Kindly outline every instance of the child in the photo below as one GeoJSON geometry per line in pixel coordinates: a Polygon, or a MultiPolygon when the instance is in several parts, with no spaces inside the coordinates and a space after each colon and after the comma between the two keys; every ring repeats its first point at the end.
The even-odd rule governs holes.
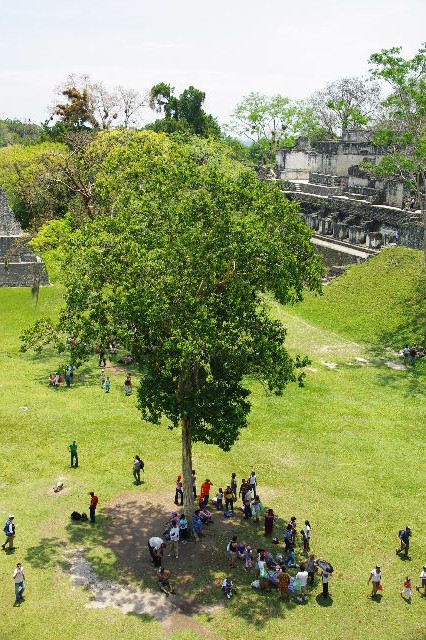
{"type": "Polygon", "coordinates": [[[222,584],[222,589],[224,592],[227,598],[229,599],[233,596],[232,591],[234,586],[232,580],[228,579],[230,578],[225,578],[225,579],[222,584]]]}
{"type": "Polygon", "coordinates": [[[242,560],[245,559],[245,554],[246,546],[244,542],[243,542],[237,545],[237,557],[242,560]]]}
{"type": "Polygon", "coordinates": [[[404,587],[402,593],[401,591],[401,596],[405,599],[410,603],[411,603],[412,596],[411,581],[409,576],[407,576],[404,582],[404,587]]]}
{"type": "Polygon", "coordinates": [[[245,563],[245,568],[248,573],[251,570],[252,566],[252,555],[251,548],[250,546],[246,546],[244,555],[245,563]]]}
{"type": "Polygon", "coordinates": [[[105,385],[105,389],[106,393],[109,393],[110,391],[110,379],[108,375],[106,378],[105,385]]]}
{"type": "Polygon", "coordinates": [[[186,543],[188,536],[188,523],[186,519],[185,514],[181,514],[179,522],[180,537],[182,544],[186,544],[186,543]]]}
{"type": "Polygon", "coordinates": [[[222,488],[219,488],[216,497],[216,509],[219,510],[223,510],[223,492],[222,488]]]}
{"type": "Polygon", "coordinates": [[[103,389],[105,385],[105,372],[103,368],[100,375],[100,380],[101,388],[103,389]]]}

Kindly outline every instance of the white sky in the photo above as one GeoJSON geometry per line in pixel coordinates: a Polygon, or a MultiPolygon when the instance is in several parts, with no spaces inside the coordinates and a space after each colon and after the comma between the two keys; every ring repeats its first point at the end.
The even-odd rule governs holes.
{"type": "Polygon", "coordinates": [[[402,45],[406,56],[411,56],[426,39],[426,0],[266,0],[218,0],[207,2],[200,0],[162,0],[155,2],[144,0],[0,0],[0,118],[8,117],[29,118],[36,123],[46,119],[56,86],[70,73],[88,73],[94,81],[103,81],[111,89],[118,84],[142,91],[161,81],[170,82],[179,92],[191,84],[207,93],[205,109],[224,123],[237,103],[252,90],[268,94],[278,93],[295,98],[308,96],[327,82],[346,76],[359,76],[367,73],[369,55],[384,48],[402,45]]]}

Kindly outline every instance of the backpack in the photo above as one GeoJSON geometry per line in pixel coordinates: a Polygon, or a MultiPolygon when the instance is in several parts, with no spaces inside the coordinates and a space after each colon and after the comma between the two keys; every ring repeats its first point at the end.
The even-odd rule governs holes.
{"type": "Polygon", "coordinates": [[[84,511],[81,515],[81,520],[82,522],[86,522],[88,519],[88,517],[86,513],[84,511]]]}
{"type": "Polygon", "coordinates": [[[140,468],[144,473],[144,464],[143,460],[140,460],[140,468]]]}
{"type": "Polygon", "coordinates": [[[4,527],[4,532],[6,536],[10,535],[10,531],[9,526],[10,528],[10,520],[8,519],[5,524],[4,527]]]}
{"type": "Polygon", "coordinates": [[[82,519],[82,515],[79,512],[73,511],[70,516],[72,520],[79,521],[82,519]]]}
{"type": "Polygon", "coordinates": [[[230,552],[230,548],[231,542],[228,542],[226,549],[227,552],[230,552]]]}

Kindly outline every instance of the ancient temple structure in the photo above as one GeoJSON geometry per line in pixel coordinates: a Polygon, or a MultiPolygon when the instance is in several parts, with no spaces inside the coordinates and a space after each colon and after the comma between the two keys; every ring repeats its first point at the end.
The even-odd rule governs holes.
{"type": "Polygon", "coordinates": [[[49,285],[48,278],[43,263],[39,257],[35,255],[26,242],[26,236],[23,232],[19,223],[16,219],[8,203],[5,192],[0,188],[0,286],[7,287],[31,287],[35,285],[49,285]]]}
{"type": "Polygon", "coordinates": [[[402,181],[381,180],[367,172],[361,164],[365,162],[377,164],[387,150],[376,146],[371,142],[369,132],[347,129],[339,140],[324,141],[312,146],[306,138],[300,138],[293,148],[283,148],[278,151],[276,159],[276,174],[282,180],[287,197],[301,202],[301,212],[307,225],[319,236],[346,245],[350,244],[363,250],[374,251],[391,243],[422,250],[424,230],[420,211],[409,211],[405,205],[410,195],[402,181]]]}

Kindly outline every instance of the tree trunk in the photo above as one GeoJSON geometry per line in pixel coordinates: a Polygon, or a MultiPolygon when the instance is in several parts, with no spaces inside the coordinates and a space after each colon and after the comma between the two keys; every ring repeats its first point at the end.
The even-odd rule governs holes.
{"type": "Polygon", "coordinates": [[[183,416],[181,420],[182,438],[182,464],[183,486],[184,503],[185,515],[188,522],[189,533],[192,537],[193,533],[192,521],[194,510],[194,503],[192,479],[192,448],[190,430],[190,420],[188,416],[183,416]]]}

